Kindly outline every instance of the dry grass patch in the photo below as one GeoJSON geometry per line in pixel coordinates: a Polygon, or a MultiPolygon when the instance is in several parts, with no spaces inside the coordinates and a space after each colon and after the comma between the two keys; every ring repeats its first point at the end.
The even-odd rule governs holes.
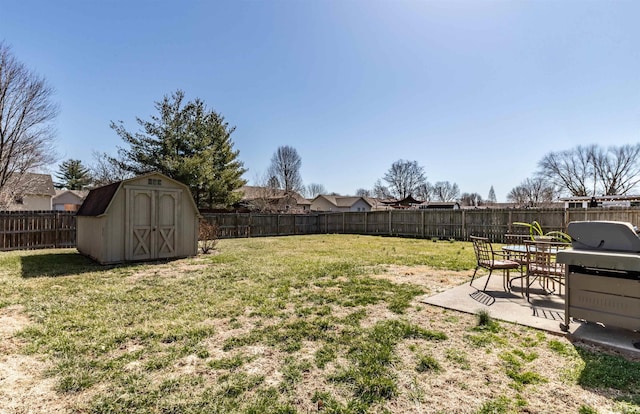
{"type": "Polygon", "coordinates": [[[468,270],[461,271],[457,271],[435,268],[431,266],[413,266],[391,265],[387,265],[377,267],[383,271],[370,274],[370,277],[388,280],[394,283],[405,283],[424,287],[429,291],[426,293],[438,293],[459,285],[469,281],[471,275],[468,270]]]}

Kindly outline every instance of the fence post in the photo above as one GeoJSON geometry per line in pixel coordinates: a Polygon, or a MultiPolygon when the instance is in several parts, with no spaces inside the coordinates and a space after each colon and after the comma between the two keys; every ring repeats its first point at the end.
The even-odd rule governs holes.
{"type": "Polygon", "coordinates": [[[389,210],[389,222],[388,235],[391,236],[392,234],[392,210],[389,210]]]}
{"type": "Polygon", "coordinates": [[[425,236],[425,212],[423,209],[421,212],[421,237],[424,238],[425,236]]]}

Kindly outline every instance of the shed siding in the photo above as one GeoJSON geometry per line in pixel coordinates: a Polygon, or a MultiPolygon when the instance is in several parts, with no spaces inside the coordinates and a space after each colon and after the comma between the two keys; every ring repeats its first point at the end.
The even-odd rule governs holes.
{"type": "Polygon", "coordinates": [[[77,245],[80,252],[100,262],[104,262],[104,253],[103,255],[105,241],[104,226],[106,222],[105,217],[93,217],[77,216],[77,245]]]}
{"type": "Polygon", "coordinates": [[[108,212],[108,224],[105,229],[105,244],[104,249],[105,255],[104,259],[105,263],[114,263],[123,261],[125,258],[125,216],[125,191],[118,191],[115,195],[108,212]]]}

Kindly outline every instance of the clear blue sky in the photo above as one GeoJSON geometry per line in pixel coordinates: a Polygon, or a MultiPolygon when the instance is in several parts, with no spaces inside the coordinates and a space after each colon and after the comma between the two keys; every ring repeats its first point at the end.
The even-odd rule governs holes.
{"type": "Polygon", "coordinates": [[[248,171],[245,177],[251,182],[265,171],[277,146],[295,146],[302,159],[302,176],[305,183],[321,183],[330,191],[351,195],[359,188],[371,188],[397,159],[415,160],[424,167],[429,182],[448,181],[457,183],[462,192],[476,192],[486,199],[492,184],[501,202],[509,191],[533,174],[543,154],[589,144],[613,145],[634,144],[640,140],[640,1],[381,1],[377,0],[173,1],[63,1],[3,0],[0,9],[0,39],[10,46],[17,58],[49,81],[61,110],[57,123],[59,160],[75,158],[90,164],[92,150],[114,153],[122,141],[109,127],[110,120],[123,120],[128,130],[139,130],[134,117],[148,119],[155,113],[154,102],[180,88],[190,100],[199,97],[237,128],[232,138],[248,171]]]}

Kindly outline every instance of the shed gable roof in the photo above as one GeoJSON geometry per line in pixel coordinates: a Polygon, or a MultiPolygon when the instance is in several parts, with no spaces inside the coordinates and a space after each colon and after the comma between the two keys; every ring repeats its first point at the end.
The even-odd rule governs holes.
{"type": "Polygon", "coordinates": [[[176,183],[185,188],[187,197],[196,212],[199,215],[198,209],[188,187],[184,184],[160,173],[154,172],[120,181],[100,187],[91,190],[76,214],[79,216],[98,216],[106,213],[111,202],[121,186],[130,182],[148,177],[157,176],[176,183]]]}
{"type": "Polygon", "coordinates": [[[90,190],[90,191],[77,213],[78,216],[98,216],[105,213],[107,208],[118,189],[122,181],[117,182],[90,190]]]}

